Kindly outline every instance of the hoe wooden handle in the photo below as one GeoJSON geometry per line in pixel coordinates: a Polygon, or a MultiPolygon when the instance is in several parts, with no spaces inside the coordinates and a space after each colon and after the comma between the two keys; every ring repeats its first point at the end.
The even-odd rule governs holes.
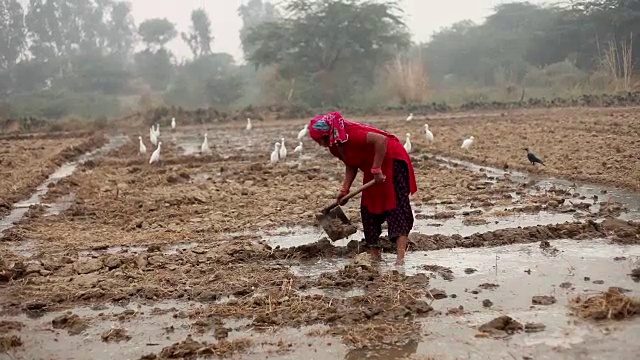
{"type": "MultiPolygon", "coordinates": [[[[372,180],[367,183],[346,195],[342,198],[339,200],[344,201],[349,200],[366,189],[374,185],[376,180],[372,180]]],[[[333,209],[334,208],[339,205],[339,203],[337,199],[336,201],[322,210],[322,213],[326,213],[333,209]]]]}

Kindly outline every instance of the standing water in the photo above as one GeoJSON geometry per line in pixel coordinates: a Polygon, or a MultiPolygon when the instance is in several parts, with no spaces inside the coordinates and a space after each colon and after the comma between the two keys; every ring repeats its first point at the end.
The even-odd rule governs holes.
{"type": "Polygon", "coordinates": [[[129,139],[126,136],[121,135],[108,138],[109,142],[100,148],[82,155],[75,160],[62,165],[43,182],[36,189],[29,199],[17,203],[13,205],[13,209],[7,216],[0,220],[0,234],[11,228],[22,219],[32,205],[40,204],[42,198],[48,191],[50,184],[54,184],[67,177],[73,174],[77,167],[85,162],[98,156],[102,156],[108,152],[121,146],[129,139]]]}

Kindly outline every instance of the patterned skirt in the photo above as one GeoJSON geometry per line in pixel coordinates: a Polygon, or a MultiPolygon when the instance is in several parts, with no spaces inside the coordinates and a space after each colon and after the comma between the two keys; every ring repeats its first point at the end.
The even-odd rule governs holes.
{"type": "Polygon", "coordinates": [[[389,239],[394,243],[399,236],[408,236],[413,226],[414,220],[413,214],[410,203],[410,181],[408,165],[405,161],[399,160],[394,160],[393,165],[393,179],[396,196],[396,208],[381,214],[374,214],[367,211],[366,207],[361,206],[361,214],[366,244],[372,247],[379,247],[379,238],[382,232],[382,224],[386,221],[387,223],[389,239]]]}

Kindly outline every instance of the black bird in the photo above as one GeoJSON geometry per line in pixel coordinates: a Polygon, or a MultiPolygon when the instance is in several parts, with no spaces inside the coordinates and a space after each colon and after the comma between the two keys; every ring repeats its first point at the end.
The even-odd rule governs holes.
{"type": "Polygon", "coordinates": [[[523,150],[527,151],[527,157],[529,161],[530,161],[532,165],[535,165],[535,163],[538,163],[544,166],[546,166],[543,161],[534,154],[535,153],[530,152],[528,148],[524,148],[523,150]]]}

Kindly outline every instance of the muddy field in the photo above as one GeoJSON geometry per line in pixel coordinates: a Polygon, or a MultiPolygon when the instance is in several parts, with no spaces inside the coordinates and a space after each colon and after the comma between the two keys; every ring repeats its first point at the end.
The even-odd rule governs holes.
{"type": "Polygon", "coordinates": [[[102,136],[97,137],[90,134],[80,134],[83,136],[68,136],[52,138],[35,137],[31,138],[0,138],[0,165],[3,170],[0,174],[0,216],[6,215],[14,203],[26,199],[33,191],[41,183],[63,163],[96,147],[100,146],[104,141],[102,136]]]}
{"type": "MultiPolygon", "coordinates": [[[[500,168],[523,170],[537,174],[595,183],[607,184],[640,191],[640,127],[638,108],[632,109],[550,109],[543,111],[524,111],[494,112],[453,118],[436,116],[432,119],[423,117],[412,121],[421,124],[428,123],[436,139],[435,143],[427,148],[430,152],[500,168]],[[537,165],[535,169],[526,160],[526,152],[522,148],[527,148],[544,160],[546,166],[537,165]],[[474,135],[475,141],[468,151],[461,149],[462,140],[474,135]]],[[[416,125],[388,126],[404,137],[404,133],[410,132],[416,141],[425,141],[424,131],[416,125]]]]}
{"type": "MultiPolygon", "coordinates": [[[[4,236],[0,242],[0,302],[3,314],[0,324],[0,357],[34,359],[157,359],[214,357],[292,359],[307,357],[318,359],[444,359],[463,358],[492,359],[573,357],[594,358],[613,353],[624,359],[635,357],[640,348],[635,339],[639,326],[640,305],[634,298],[640,290],[640,180],[638,122],[633,109],[521,111],[503,114],[464,113],[424,119],[417,115],[411,123],[389,117],[366,120],[400,135],[410,132],[419,191],[412,199],[416,219],[406,266],[393,268],[393,246],[387,242],[383,264],[371,264],[359,233],[332,244],[315,225],[314,214],[333,199],[344,169],[306,136],[302,155],[292,154],[304,121],[256,121],[250,133],[241,124],[161,129],[162,163],[158,167],[147,164],[151,150],[147,124],[121,134],[106,134],[103,149],[86,156],[44,187],[37,204],[7,208],[13,212],[0,223],[4,236]],[[288,157],[274,166],[267,164],[274,143],[284,136],[288,157]],[[531,169],[522,147],[529,147],[546,161],[547,167],[531,169]],[[459,149],[463,138],[473,134],[477,141],[468,152],[459,149]],[[208,133],[212,155],[199,154],[204,132],[208,133]],[[426,121],[434,134],[436,142],[428,145],[423,135],[426,121]],[[138,135],[145,137],[147,156],[138,156],[138,135]]],[[[19,155],[34,168],[16,167],[31,191],[53,171],[36,155],[26,156],[23,149],[38,149],[49,156],[76,140],[6,140],[4,160],[19,155]]],[[[358,199],[343,207],[347,215],[359,225],[358,199]]]]}

